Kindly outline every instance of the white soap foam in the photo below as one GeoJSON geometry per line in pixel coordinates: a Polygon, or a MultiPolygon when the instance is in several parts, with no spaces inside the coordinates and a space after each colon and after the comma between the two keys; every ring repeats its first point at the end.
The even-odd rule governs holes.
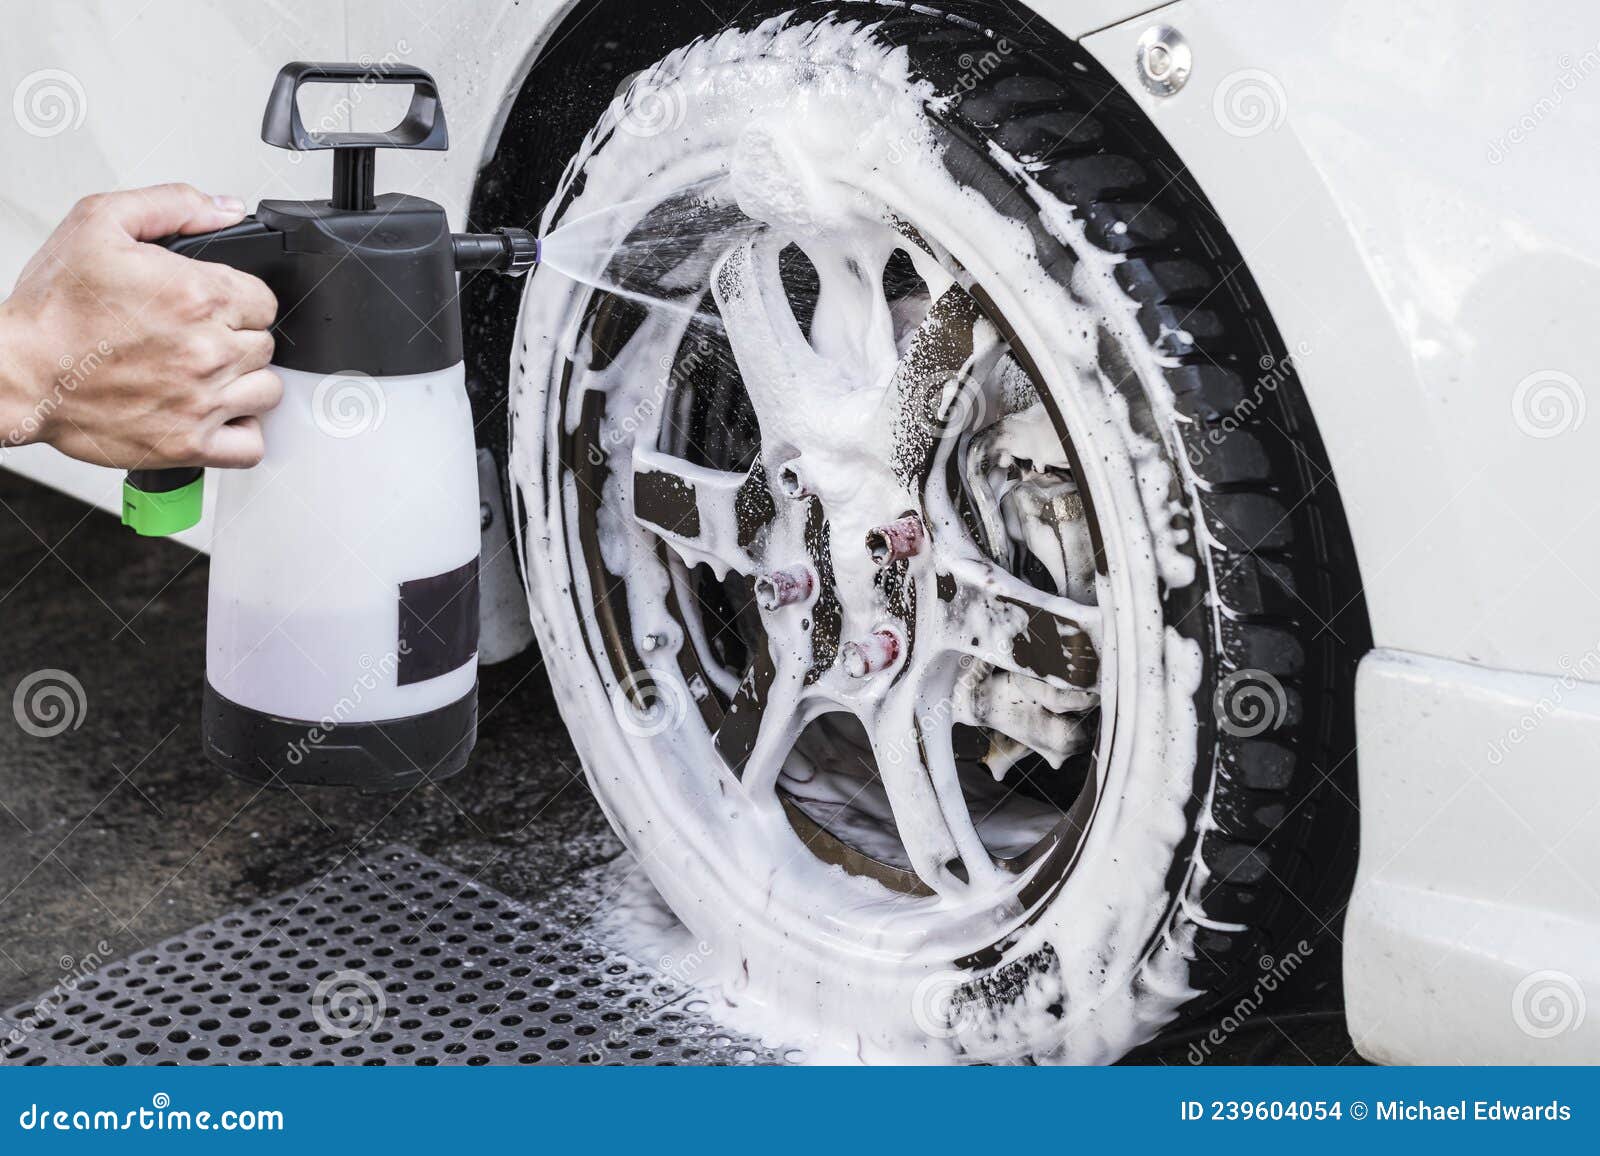
{"type": "MultiPolygon", "coordinates": [[[[664,919],[650,903],[621,903],[611,914],[644,957],[708,945],[702,982],[734,1023],[765,1038],[791,1041],[815,1061],[948,1061],[955,1058],[1108,1061],[1154,1033],[1185,999],[1194,922],[1168,923],[1167,869],[1189,826],[1184,809],[1192,792],[1200,647],[1159,622],[1160,589],[1194,581],[1167,453],[1132,426],[1125,403],[1096,374],[1096,335],[1103,326],[1125,336],[1161,429],[1177,421],[1156,354],[1140,342],[1133,308],[1111,276],[1118,259],[1084,242],[1081,221],[1010,158],[996,154],[1041,204],[1046,226],[1080,255],[1070,296],[1036,265],[1029,232],[953,179],[939,157],[927,111],[937,94],[910,75],[904,50],[886,50],[859,24],[773,21],[750,33],[729,32],[671,55],[650,78],[673,87],[685,110],[684,128],[651,139],[599,131],[575,163],[589,174],[569,216],[651,199],[721,176],[744,211],[795,240],[869,252],[882,235],[884,203],[916,222],[956,224],[968,269],[981,258],[1004,271],[1007,316],[1049,316],[1025,333],[1031,350],[1072,385],[1065,406],[1099,452],[1086,463],[1085,488],[1114,498],[1097,509],[1119,553],[1099,592],[1101,606],[1128,607],[1117,621],[1100,688],[1108,710],[1118,710],[1118,746],[1102,767],[1103,793],[1070,882],[1051,906],[1017,931],[1006,958],[1054,957],[993,1008],[963,1003],[952,959],[1010,927],[1015,911],[968,910],[949,898],[912,901],[797,850],[784,819],[720,775],[690,726],[666,736],[618,735],[606,691],[590,672],[585,632],[571,608],[593,604],[581,572],[575,599],[561,576],[571,568],[552,511],[539,503],[551,484],[546,446],[576,423],[576,405],[547,425],[549,370],[577,332],[570,294],[531,286],[518,332],[524,366],[513,386],[514,472],[529,505],[528,558],[537,578],[530,595],[545,654],[558,669],[561,705],[606,811],[688,931],[664,919]]],[[[836,447],[839,475],[874,479],[829,499],[837,539],[878,519],[885,463],[863,456],[862,426],[876,410],[859,402],[874,377],[846,367],[809,410],[794,437],[836,447]]],[[[661,606],[670,582],[651,537],[630,520],[631,478],[620,468],[608,480],[599,535],[608,570],[628,577],[627,597],[636,633],[669,626],[661,606]]],[[[615,363],[582,383],[607,394],[607,439],[632,443],[622,423],[646,407],[661,378],[651,361],[689,321],[670,314],[651,320],[615,363]]],[[[848,347],[850,311],[820,312],[816,346],[848,347]]],[[[1010,449],[1030,461],[1056,453],[1033,432],[1010,449]]],[[[1184,892],[1190,907],[1204,876],[1196,854],[1184,892]]],[[[670,686],[676,668],[664,659],[651,676],[670,686]]]]}

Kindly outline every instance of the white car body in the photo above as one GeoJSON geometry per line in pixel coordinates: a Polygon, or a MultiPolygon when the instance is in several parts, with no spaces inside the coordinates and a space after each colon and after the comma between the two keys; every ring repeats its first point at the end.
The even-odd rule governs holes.
{"type": "MultiPolygon", "coordinates": [[[[1585,0],[1553,0],[1533,10],[1486,0],[1192,0],[1160,6],[1137,0],[1033,0],[1033,10],[1085,44],[1140,102],[1183,159],[1247,259],[1297,364],[1349,515],[1377,649],[1364,660],[1357,686],[1362,837],[1359,874],[1344,930],[1349,1024],[1361,1051],[1372,1060],[1431,1063],[1600,1061],[1600,1011],[1585,1018],[1586,993],[1600,994],[1600,712],[1600,524],[1585,485],[1600,457],[1600,419],[1583,420],[1594,373],[1586,344],[1600,294],[1600,228],[1585,196],[1600,184],[1600,9],[1585,0]],[[1178,28],[1193,52],[1192,75],[1178,93],[1155,97],[1140,84],[1135,42],[1156,23],[1178,28]]],[[[8,285],[74,199],[93,190],[179,180],[254,200],[326,195],[327,161],[278,153],[258,141],[259,113],[276,69],[289,59],[401,59],[432,71],[442,90],[452,138],[448,154],[383,154],[378,185],[440,200],[458,226],[519,85],[572,6],[569,0],[466,0],[426,14],[372,0],[245,5],[106,2],[27,7],[0,46],[0,65],[15,115],[0,118],[0,284],[8,285]],[[68,107],[61,123],[31,120],[24,87],[55,83],[68,107]]],[[[4,465],[109,509],[118,508],[120,476],[36,447],[5,452],[4,465]]],[[[204,524],[187,538],[204,549],[204,524]]]]}

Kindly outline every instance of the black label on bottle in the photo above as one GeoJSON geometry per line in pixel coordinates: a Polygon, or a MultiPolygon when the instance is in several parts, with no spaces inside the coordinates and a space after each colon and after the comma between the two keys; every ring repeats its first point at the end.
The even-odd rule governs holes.
{"type": "Polygon", "coordinates": [[[402,583],[399,590],[398,685],[408,685],[438,677],[462,666],[477,653],[480,626],[478,560],[475,556],[470,562],[445,573],[402,583]]]}

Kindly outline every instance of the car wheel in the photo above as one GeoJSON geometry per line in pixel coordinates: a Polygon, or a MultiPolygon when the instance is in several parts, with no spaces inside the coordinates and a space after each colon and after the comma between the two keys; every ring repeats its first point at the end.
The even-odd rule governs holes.
{"type": "Polygon", "coordinates": [[[1353,857],[1350,683],[1365,629],[1345,521],[1288,352],[1218,219],[1137,107],[1088,56],[1065,42],[1045,46],[928,12],[850,4],[813,7],[688,45],[637,77],[588,136],[543,221],[549,260],[526,287],[513,360],[511,454],[534,621],[561,707],[599,801],[662,895],[698,938],[742,1015],[805,1039],[818,1058],[1109,1061],[1250,984],[1288,936],[1335,919],[1353,857]]]}

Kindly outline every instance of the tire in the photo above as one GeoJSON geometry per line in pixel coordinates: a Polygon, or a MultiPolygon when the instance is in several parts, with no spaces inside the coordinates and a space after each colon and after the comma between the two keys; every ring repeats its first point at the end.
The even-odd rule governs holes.
{"type": "Polygon", "coordinates": [[[1207,1013],[1315,948],[1315,933],[1336,927],[1355,858],[1352,678],[1367,632],[1345,519],[1289,353],[1216,215],[1139,109],[1084,52],[897,5],[817,5],[687,45],[635,79],[585,140],[542,221],[604,255],[598,290],[544,268],[528,281],[513,356],[510,450],[533,617],[562,710],[599,801],[666,901],[703,944],[731,1007],[751,1025],[788,1035],[816,1058],[1105,1062],[1207,1013]],[[832,387],[813,366],[884,385],[886,441],[855,387],[832,387]],[[793,606],[764,584],[781,564],[812,583],[793,606]],[[905,505],[918,520],[909,554],[881,534],[905,505]],[[952,366],[915,372],[948,332],[960,338],[952,366]]]}

